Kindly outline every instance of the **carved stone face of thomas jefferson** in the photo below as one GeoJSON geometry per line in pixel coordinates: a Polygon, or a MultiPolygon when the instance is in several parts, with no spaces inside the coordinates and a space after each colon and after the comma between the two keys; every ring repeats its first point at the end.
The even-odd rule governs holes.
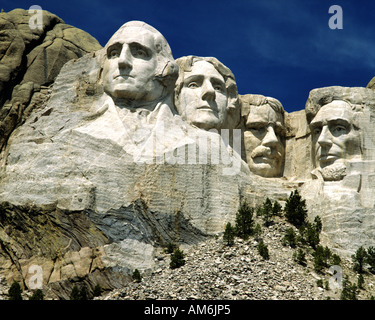
{"type": "Polygon", "coordinates": [[[361,140],[359,131],[355,123],[355,113],[347,102],[336,100],[321,107],[310,124],[310,128],[312,133],[312,138],[315,166],[321,169],[325,180],[338,180],[342,178],[339,174],[345,167],[345,161],[361,154],[361,140]]]}
{"type": "Polygon", "coordinates": [[[246,127],[244,134],[244,140],[247,162],[251,171],[256,174],[265,177],[278,177],[282,175],[285,152],[283,141],[284,131],[284,124],[283,115],[270,106],[267,102],[259,106],[251,106],[249,115],[247,116],[246,127]]]}
{"type": "Polygon", "coordinates": [[[206,61],[196,61],[193,65],[191,71],[185,71],[183,83],[179,97],[178,109],[183,119],[190,123],[207,130],[213,128],[219,129],[223,123],[226,114],[227,102],[227,96],[225,82],[223,77],[215,68],[212,64],[206,61]]]}
{"type": "Polygon", "coordinates": [[[176,62],[179,66],[179,74],[174,91],[174,101],[176,109],[181,116],[183,120],[200,128],[206,130],[214,129],[218,130],[225,129],[234,129],[240,124],[240,104],[235,77],[228,67],[221,63],[217,58],[209,57],[185,56],[177,59],[176,62]]]}

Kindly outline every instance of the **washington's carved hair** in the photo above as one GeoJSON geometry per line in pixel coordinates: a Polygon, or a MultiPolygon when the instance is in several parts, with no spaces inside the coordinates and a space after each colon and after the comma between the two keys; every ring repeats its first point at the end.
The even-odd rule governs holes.
{"type": "Polygon", "coordinates": [[[130,21],[121,26],[111,38],[108,42],[105,47],[104,60],[107,56],[107,50],[110,45],[118,39],[116,38],[121,38],[121,35],[124,30],[129,27],[142,28],[148,30],[153,35],[155,48],[156,48],[157,66],[155,72],[155,79],[159,80],[167,90],[169,93],[173,92],[175,83],[178,76],[179,69],[173,57],[171,49],[167,41],[163,35],[156,29],[144,22],[140,21],[130,21]]]}

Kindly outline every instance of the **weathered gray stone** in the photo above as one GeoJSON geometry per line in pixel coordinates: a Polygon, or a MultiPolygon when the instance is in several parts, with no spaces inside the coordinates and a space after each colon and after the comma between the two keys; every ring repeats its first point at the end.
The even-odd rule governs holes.
{"type": "Polygon", "coordinates": [[[93,37],[81,30],[65,24],[61,19],[47,11],[42,11],[42,25],[37,28],[30,28],[29,23],[32,16],[27,10],[15,9],[8,13],[4,12],[0,13],[0,36],[1,40],[0,47],[0,127],[1,133],[0,148],[4,147],[9,136],[16,126],[22,123],[29,113],[24,114],[25,109],[31,109],[30,100],[35,93],[39,93],[41,85],[49,85],[53,83],[61,68],[67,61],[78,58],[86,53],[101,49],[100,44],[93,37]]]}

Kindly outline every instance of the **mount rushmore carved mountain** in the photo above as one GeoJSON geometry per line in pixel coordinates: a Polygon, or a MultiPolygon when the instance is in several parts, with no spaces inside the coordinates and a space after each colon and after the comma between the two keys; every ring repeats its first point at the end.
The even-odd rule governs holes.
{"type": "Polygon", "coordinates": [[[325,87],[311,90],[304,110],[287,113],[278,99],[257,94],[238,95],[234,74],[216,58],[189,56],[174,59],[170,45],[161,33],[145,22],[133,21],[124,23],[103,48],[86,32],[67,25],[53,14],[43,10],[43,28],[32,30],[28,27],[29,15],[27,11],[18,9],[0,15],[1,32],[0,57],[0,126],[1,130],[0,177],[0,275],[10,283],[14,280],[21,282],[25,288],[30,287],[30,266],[39,265],[43,272],[43,285],[58,297],[67,297],[74,283],[82,280],[92,287],[98,283],[108,290],[120,287],[129,282],[134,269],[145,271],[154,269],[157,249],[171,242],[183,245],[193,245],[223,232],[226,224],[234,221],[239,206],[244,201],[255,207],[263,202],[266,197],[283,203],[294,189],[298,189],[306,200],[311,221],[318,214],[323,221],[322,242],[344,256],[351,256],[359,246],[375,246],[373,182],[375,152],[373,140],[375,92],[370,88],[325,87]]]}

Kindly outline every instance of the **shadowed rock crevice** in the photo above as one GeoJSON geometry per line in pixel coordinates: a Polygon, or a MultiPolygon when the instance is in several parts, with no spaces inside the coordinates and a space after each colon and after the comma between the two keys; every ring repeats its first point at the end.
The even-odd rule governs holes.
{"type": "Polygon", "coordinates": [[[178,211],[174,215],[151,210],[142,199],[138,199],[128,206],[117,209],[112,209],[106,213],[102,214],[92,211],[87,214],[103,233],[108,237],[111,242],[118,242],[127,239],[134,239],[141,242],[158,246],[166,246],[169,242],[189,244],[194,244],[205,239],[208,235],[195,227],[184,217],[182,213],[178,211]]]}

